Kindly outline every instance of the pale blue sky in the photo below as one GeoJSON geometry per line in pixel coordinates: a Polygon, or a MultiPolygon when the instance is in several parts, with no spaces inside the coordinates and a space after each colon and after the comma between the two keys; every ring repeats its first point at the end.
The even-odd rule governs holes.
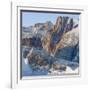
{"type": "Polygon", "coordinates": [[[42,12],[44,13],[36,12],[24,12],[23,10],[22,15],[22,26],[27,27],[35,24],[36,23],[45,23],[46,21],[50,21],[54,24],[56,22],[56,18],[59,16],[68,16],[73,18],[79,20],[79,14],[67,14],[63,13],[65,14],[61,13],[56,14],[58,13],[46,13],[42,12]]]}

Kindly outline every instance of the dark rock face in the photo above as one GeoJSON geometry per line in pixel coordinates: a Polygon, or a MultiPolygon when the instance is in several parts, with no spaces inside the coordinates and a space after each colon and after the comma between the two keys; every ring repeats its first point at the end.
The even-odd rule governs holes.
{"type": "Polygon", "coordinates": [[[29,50],[25,50],[23,53],[23,57],[26,58],[29,52],[29,50]]]}
{"type": "Polygon", "coordinates": [[[38,50],[34,49],[32,53],[29,55],[27,55],[28,61],[30,65],[32,68],[32,69],[37,70],[37,69],[40,70],[41,66],[43,71],[45,69],[48,70],[50,66],[51,60],[49,60],[48,55],[49,54],[45,54],[45,52],[41,50],[38,50]],[[48,66],[47,67],[47,68],[44,67],[48,66]]]}
{"type": "Polygon", "coordinates": [[[67,47],[63,48],[57,51],[59,52],[56,53],[56,57],[59,58],[60,58],[72,61],[73,54],[72,56],[74,48],[75,47],[67,47]]]}
{"type": "Polygon", "coordinates": [[[66,65],[56,64],[57,63],[53,64],[52,65],[52,66],[54,70],[58,70],[62,72],[62,71],[66,71],[66,65]]]}
{"type": "Polygon", "coordinates": [[[31,44],[31,39],[27,38],[23,38],[25,39],[22,39],[21,44],[22,42],[22,46],[30,46],[31,44]]]}
{"type": "Polygon", "coordinates": [[[26,38],[22,40],[22,45],[23,45],[27,46],[32,47],[32,46],[38,48],[42,48],[42,43],[40,38],[33,37],[31,38],[26,38]]]}
{"type": "Polygon", "coordinates": [[[63,60],[67,60],[76,62],[80,63],[78,62],[79,60],[79,49],[78,44],[72,47],[66,47],[58,50],[58,52],[57,52],[55,57],[65,59],[63,60]]]}
{"type": "Polygon", "coordinates": [[[79,62],[79,42],[74,48],[73,53],[73,57],[72,61],[80,63],[79,62]]]}

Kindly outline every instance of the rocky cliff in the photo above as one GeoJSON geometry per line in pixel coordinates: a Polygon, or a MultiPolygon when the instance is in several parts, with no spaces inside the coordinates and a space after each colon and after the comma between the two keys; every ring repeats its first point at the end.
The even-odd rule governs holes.
{"type": "Polygon", "coordinates": [[[73,18],[63,16],[58,16],[54,25],[51,21],[48,21],[44,23],[36,23],[35,25],[28,27],[23,27],[22,32],[22,36],[21,40],[22,46],[24,46],[30,48],[28,52],[26,51],[23,52],[24,57],[27,58],[28,58],[28,62],[32,67],[34,70],[37,69],[44,69],[49,71],[51,68],[58,69],[65,71],[67,66],[71,67],[73,69],[77,68],[79,63],[79,27],[78,29],[79,25],[73,18]],[[31,51],[32,49],[32,53],[31,51]]]}

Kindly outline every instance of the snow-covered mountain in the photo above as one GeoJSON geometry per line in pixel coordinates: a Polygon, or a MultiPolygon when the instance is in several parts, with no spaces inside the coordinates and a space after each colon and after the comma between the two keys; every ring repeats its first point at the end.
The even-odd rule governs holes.
{"type": "Polygon", "coordinates": [[[22,39],[21,44],[22,42],[22,48],[24,48],[23,52],[22,52],[25,59],[25,63],[27,64],[28,63],[32,69],[33,70],[44,70],[48,72],[48,74],[53,74],[55,72],[60,72],[59,75],[63,71],[68,73],[69,71],[74,73],[76,73],[72,71],[76,70],[76,72],[78,72],[77,68],[79,68],[79,25],[78,20],[74,20],[73,18],[68,17],[64,17],[58,16],[56,20],[55,26],[51,21],[44,22],[46,23],[36,23],[35,25],[28,27],[22,27],[22,39]],[[29,48],[28,50],[28,52],[26,48],[23,47],[25,47],[29,48]]]}

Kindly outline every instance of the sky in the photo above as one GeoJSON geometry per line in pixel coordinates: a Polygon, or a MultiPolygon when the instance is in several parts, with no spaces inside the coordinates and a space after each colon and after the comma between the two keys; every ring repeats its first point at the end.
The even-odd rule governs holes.
{"type": "Polygon", "coordinates": [[[54,25],[56,21],[56,18],[59,16],[68,16],[77,20],[79,20],[79,14],[72,14],[58,13],[46,13],[42,12],[44,13],[36,12],[25,12],[27,11],[24,12],[23,10],[22,15],[22,26],[27,27],[31,26],[37,23],[45,23],[47,21],[51,21],[54,25]]]}

